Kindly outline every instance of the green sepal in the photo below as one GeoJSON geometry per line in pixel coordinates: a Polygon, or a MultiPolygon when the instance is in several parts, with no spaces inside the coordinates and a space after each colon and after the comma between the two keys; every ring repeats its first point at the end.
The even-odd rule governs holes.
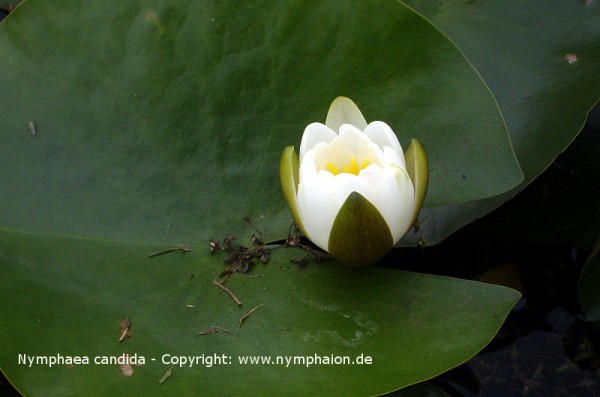
{"type": "Polygon", "coordinates": [[[389,227],[381,214],[374,205],[363,196],[356,192],[352,192],[343,204],[334,221],[329,239],[328,250],[337,260],[351,267],[360,267],[372,264],[385,255],[393,247],[393,240],[389,227]]]}
{"type": "Polygon", "coordinates": [[[282,189],[284,196],[296,225],[305,236],[306,234],[300,214],[297,198],[297,191],[299,179],[299,159],[294,149],[294,146],[289,146],[283,150],[280,162],[280,168],[279,172],[282,189]]]}
{"type": "Polygon", "coordinates": [[[413,185],[415,193],[415,205],[411,221],[411,225],[415,223],[425,198],[427,190],[429,178],[429,166],[427,154],[423,146],[418,140],[413,138],[410,145],[405,153],[406,168],[413,185]]]}

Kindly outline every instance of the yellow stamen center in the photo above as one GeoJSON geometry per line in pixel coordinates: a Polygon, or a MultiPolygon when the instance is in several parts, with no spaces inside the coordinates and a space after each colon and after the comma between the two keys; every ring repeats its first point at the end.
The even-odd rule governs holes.
{"type": "MultiPolygon", "coordinates": [[[[348,165],[343,165],[341,173],[348,173],[358,175],[361,170],[366,168],[370,164],[370,160],[364,160],[360,166],[360,168],[358,164],[357,159],[353,157],[348,165]]],[[[330,162],[325,165],[329,171],[334,175],[338,175],[340,172],[337,167],[330,162]]]]}

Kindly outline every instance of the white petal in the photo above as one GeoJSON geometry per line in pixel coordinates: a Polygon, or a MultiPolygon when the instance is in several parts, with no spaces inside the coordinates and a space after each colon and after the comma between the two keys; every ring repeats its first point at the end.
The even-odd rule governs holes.
{"type": "Polygon", "coordinates": [[[382,179],[384,175],[383,167],[377,164],[373,164],[360,171],[358,177],[362,180],[371,185],[374,191],[375,195],[379,189],[380,184],[382,179]]]}
{"type": "Polygon", "coordinates": [[[363,133],[363,131],[354,126],[350,124],[342,124],[339,129],[339,139],[344,141],[351,145],[355,152],[356,153],[362,151],[371,140],[363,133]]]}
{"type": "Polygon", "coordinates": [[[338,137],[332,142],[328,144],[318,144],[315,148],[315,153],[314,160],[318,169],[321,170],[327,169],[326,166],[329,162],[334,165],[347,164],[349,160],[355,155],[353,148],[348,142],[338,137]]]}
{"type": "MultiPolygon", "coordinates": [[[[353,155],[357,157],[365,157],[371,159],[377,159],[378,162],[383,159],[383,152],[381,148],[373,142],[361,131],[352,125],[345,124],[340,127],[339,139],[345,141],[347,145],[351,148],[353,155]]],[[[345,161],[349,161],[349,157],[345,161]]]]}
{"type": "Polygon", "coordinates": [[[354,158],[362,163],[365,159],[372,163],[383,164],[384,155],[381,149],[369,140],[362,132],[353,126],[346,124],[340,127],[340,135],[329,144],[319,143],[315,146],[315,159],[316,165],[319,170],[327,169],[327,164],[331,164],[337,167],[342,167],[349,164],[350,160],[354,158]]]}
{"type": "Polygon", "coordinates": [[[395,150],[388,146],[383,147],[383,162],[386,166],[390,166],[394,164],[406,171],[406,164],[404,155],[401,152],[400,156],[395,150]]]}
{"type": "Polygon", "coordinates": [[[357,106],[352,100],[346,97],[337,97],[332,103],[328,112],[325,125],[337,132],[342,124],[350,124],[355,126],[362,131],[366,128],[367,122],[357,106]]]}
{"type": "Polygon", "coordinates": [[[334,177],[327,185],[332,193],[332,195],[337,201],[341,207],[349,195],[353,192],[357,192],[370,201],[374,198],[377,192],[376,187],[371,182],[371,181],[363,177],[348,173],[341,173],[334,177]]]}
{"type": "Polygon", "coordinates": [[[392,166],[383,168],[383,176],[379,181],[378,191],[376,196],[372,202],[380,212],[390,227],[394,244],[402,238],[410,228],[414,206],[414,189],[411,181],[406,171],[396,166],[392,166]]]}
{"type": "Polygon", "coordinates": [[[316,167],[314,158],[316,150],[312,149],[305,153],[304,160],[300,163],[299,168],[299,183],[316,178],[318,171],[316,167]]]}
{"type": "Polygon", "coordinates": [[[315,147],[319,142],[323,142],[328,143],[334,140],[338,135],[324,124],[315,122],[310,124],[306,127],[301,141],[299,153],[299,159],[301,163],[304,156],[307,151],[315,147]]]}
{"type": "Polygon", "coordinates": [[[403,152],[401,146],[397,137],[393,131],[386,123],[379,121],[374,121],[367,126],[364,131],[365,135],[372,141],[382,148],[386,146],[390,147],[397,153],[403,157],[403,152]]]}
{"type": "Polygon", "coordinates": [[[307,181],[300,183],[298,187],[298,207],[300,212],[307,237],[317,246],[327,251],[328,247],[329,236],[336,216],[341,206],[327,187],[330,181],[335,178],[330,172],[321,171],[318,176],[307,181]]]}

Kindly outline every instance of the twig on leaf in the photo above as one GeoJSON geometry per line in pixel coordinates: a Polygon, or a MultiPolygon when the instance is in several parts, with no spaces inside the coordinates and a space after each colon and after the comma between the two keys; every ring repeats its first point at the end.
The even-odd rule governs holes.
{"type": "Polygon", "coordinates": [[[164,250],[152,253],[148,253],[148,258],[150,258],[154,257],[168,253],[177,251],[188,252],[193,251],[193,249],[189,247],[184,246],[180,244],[175,247],[174,247],[164,250]]]}
{"type": "Polygon", "coordinates": [[[264,304],[259,304],[261,305],[256,306],[247,312],[240,318],[239,322],[238,331],[241,327],[243,322],[259,308],[264,304]]]}
{"type": "Polygon", "coordinates": [[[216,280],[212,280],[213,284],[220,288],[222,290],[228,293],[233,300],[235,301],[238,306],[240,306],[243,304],[242,303],[232,291],[216,280]]]}

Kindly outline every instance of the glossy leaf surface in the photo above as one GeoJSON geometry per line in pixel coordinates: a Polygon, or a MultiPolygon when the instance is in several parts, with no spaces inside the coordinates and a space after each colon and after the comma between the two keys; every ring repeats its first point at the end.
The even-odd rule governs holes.
{"type": "Polygon", "coordinates": [[[299,141],[306,124],[324,120],[331,99],[343,94],[356,101],[368,120],[382,119],[392,126],[405,146],[416,136],[430,154],[431,173],[427,206],[454,203],[498,194],[518,184],[522,177],[494,99],[474,69],[445,37],[421,17],[396,1],[355,3],[328,0],[316,5],[301,2],[165,1],[146,0],[122,2],[28,0],[0,24],[0,99],[3,105],[0,154],[0,261],[1,339],[0,368],[24,395],[147,395],[208,394],[305,394],[307,390],[334,395],[383,393],[431,377],[469,359],[492,338],[519,295],[505,288],[446,278],[371,268],[359,273],[331,263],[300,270],[288,262],[298,253],[277,252],[270,264],[256,269],[252,279],[237,274],[227,284],[245,304],[240,308],[211,282],[224,268],[220,258],[201,250],[146,259],[146,252],[181,243],[204,246],[209,238],[231,234],[246,237],[241,217],[249,216],[271,240],[286,237],[290,218],[276,177],[282,149],[299,141]],[[281,369],[274,365],[173,368],[171,377],[159,384],[171,366],[160,363],[162,355],[230,354],[232,360],[244,355],[372,354],[373,366],[286,368],[288,383],[281,383],[281,369]],[[124,353],[152,356],[128,378],[115,365],[36,366],[18,365],[18,355],[118,355],[124,353]],[[134,337],[119,344],[120,320],[130,318],[134,337]],[[230,331],[198,336],[215,325],[230,331]],[[238,329],[243,314],[262,304],[238,329]],[[254,380],[262,382],[258,393],[254,380]]]}
{"type": "Polygon", "coordinates": [[[277,181],[278,159],[284,147],[298,143],[305,126],[314,121],[324,121],[331,100],[342,94],[354,99],[367,119],[387,121],[407,148],[411,138],[418,138],[430,155],[431,174],[426,206],[462,202],[500,193],[518,184],[522,177],[496,104],[482,80],[450,42],[422,18],[396,1],[348,3],[330,0],[316,5],[298,2],[257,2],[240,8],[239,2],[139,1],[114,4],[90,1],[27,1],[1,23],[0,30],[1,99],[4,106],[1,184],[12,187],[0,196],[5,228],[133,241],[151,241],[211,238],[215,230],[237,233],[234,225],[243,215],[270,219],[272,239],[286,235],[290,218],[277,181]],[[28,125],[35,125],[35,137],[28,125]]]}
{"type": "Polygon", "coordinates": [[[149,259],[146,253],[161,250],[161,246],[34,235],[2,231],[0,235],[0,258],[3,276],[0,280],[0,299],[3,303],[0,336],[4,346],[0,353],[0,368],[22,393],[28,396],[57,395],[66,396],[230,394],[247,395],[302,395],[323,393],[340,396],[381,394],[432,377],[467,360],[489,342],[520,295],[512,289],[470,281],[371,267],[356,270],[331,261],[309,264],[303,269],[289,261],[305,254],[303,250],[278,248],[268,264],[256,264],[248,274],[235,273],[225,284],[243,304],[239,308],[229,296],[211,282],[226,268],[220,255],[209,256],[208,249],[197,248],[192,252],[175,252],[149,259]],[[55,355],[116,356],[126,353],[146,357],[144,366],[133,366],[133,376],[124,376],[117,365],[32,365],[18,365],[18,355],[43,356],[55,355]],[[316,356],[372,356],[371,365],[240,365],[238,356],[316,356]],[[162,384],[157,383],[172,365],[162,363],[162,356],[227,355],[231,365],[172,367],[172,376],[162,384]],[[129,318],[133,337],[119,343],[121,320],[129,318]],[[241,316],[260,304],[259,308],[240,325],[241,316]],[[198,334],[216,326],[222,331],[207,335],[198,334]]]}

